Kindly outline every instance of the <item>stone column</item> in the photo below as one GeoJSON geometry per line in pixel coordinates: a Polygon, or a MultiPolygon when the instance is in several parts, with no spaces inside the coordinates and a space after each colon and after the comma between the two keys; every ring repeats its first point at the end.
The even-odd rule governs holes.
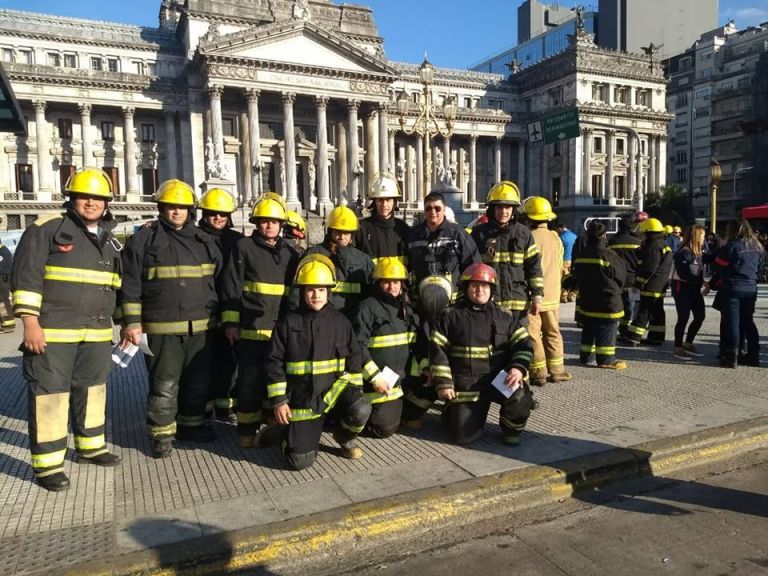
{"type": "Polygon", "coordinates": [[[605,175],[605,191],[604,196],[608,201],[608,203],[611,207],[616,205],[613,183],[614,142],[615,132],[614,130],[608,130],[606,133],[606,157],[607,163],[605,175]]]}
{"type": "Polygon", "coordinates": [[[134,120],[135,108],[126,106],[122,108],[124,119],[124,165],[126,188],[126,194],[136,194],[139,190],[138,181],[136,151],[136,140],[134,124],[134,120]]]}
{"type": "Polygon", "coordinates": [[[396,160],[395,141],[395,131],[389,129],[388,134],[389,147],[388,152],[388,158],[389,162],[387,166],[388,170],[394,173],[396,171],[395,158],[396,160]]]}
{"type": "Polygon", "coordinates": [[[415,202],[417,196],[416,187],[414,181],[414,175],[416,171],[416,166],[417,162],[415,149],[413,145],[408,144],[406,150],[406,169],[404,177],[404,196],[409,203],[415,202]]]}
{"type": "MultiPolygon", "coordinates": [[[[365,125],[366,146],[365,163],[366,167],[365,182],[370,182],[375,174],[379,172],[379,157],[380,153],[378,145],[379,141],[377,133],[378,125],[378,121],[375,111],[370,111],[366,118],[365,125]]],[[[363,191],[363,195],[367,195],[367,184],[363,191]]]]}
{"type": "Polygon", "coordinates": [[[223,129],[222,122],[221,99],[223,91],[223,87],[218,85],[209,86],[208,92],[210,104],[212,137],[215,150],[217,155],[217,159],[223,162],[224,152],[223,129]]]}
{"type": "Polygon", "coordinates": [[[472,208],[477,208],[477,148],[478,134],[471,134],[470,137],[469,164],[469,184],[468,188],[469,200],[472,208]]]}
{"type": "Polygon", "coordinates": [[[450,136],[445,136],[443,140],[443,148],[442,152],[443,156],[443,162],[446,173],[450,175],[451,155],[450,136]]]}
{"type": "Polygon", "coordinates": [[[585,129],[582,131],[583,149],[583,155],[582,162],[583,166],[582,173],[582,195],[591,195],[590,187],[591,183],[590,167],[591,161],[591,149],[592,129],[585,129]]]}
{"type": "Polygon", "coordinates": [[[647,185],[648,191],[653,192],[657,191],[655,186],[657,170],[656,155],[656,136],[652,134],[648,136],[648,142],[647,146],[649,162],[648,161],[649,171],[649,175],[647,181],[647,185]]]}
{"type": "Polygon", "coordinates": [[[203,141],[203,113],[191,111],[187,114],[182,113],[180,116],[180,139],[182,144],[181,163],[182,164],[181,179],[191,185],[194,183],[201,184],[205,178],[205,161],[203,152],[204,146],[199,142],[203,141]],[[199,162],[195,162],[195,153],[199,159],[199,162]]]}
{"type": "Polygon", "coordinates": [[[46,101],[38,100],[33,102],[35,113],[36,136],[37,146],[38,183],[37,192],[45,193],[49,193],[53,192],[51,159],[50,152],[50,146],[47,123],[45,115],[46,105],[46,101]]]}
{"type": "Polygon", "coordinates": [[[379,103],[378,108],[378,123],[379,155],[379,170],[394,173],[395,169],[394,165],[395,161],[395,156],[393,152],[390,148],[388,128],[388,120],[387,103],[379,103]]]}
{"type": "Polygon", "coordinates": [[[360,102],[357,100],[349,100],[347,104],[348,112],[348,132],[347,136],[348,140],[348,201],[353,202],[360,196],[358,171],[359,161],[358,120],[358,113],[360,102]]]}
{"type": "Polygon", "coordinates": [[[263,166],[260,158],[261,154],[260,127],[259,122],[259,109],[258,104],[260,95],[260,91],[256,89],[247,89],[246,94],[248,112],[249,144],[250,164],[251,198],[253,198],[261,193],[263,178],[262,170],[263,166]]]}
{"type": "Polygon", "coordinates": [[[627,133],[628,159],[626,184],[627,188],[627,192],[632,202],[636,200],[635,196],[637,192],[635,175],[636,171],[636,140],[632,133],[627,133]]]}
{"type": "Polygon", "coordinates": [[[317,123],[317,169],[318,179],[317,183],[318,203],[318,214],[324,214],[330,211],[334,207],[330,197],[328,157],[327,124],[327,111],[328,97],[322,96],[316,96],[317,123]]]}
{"type": "Polygon", "coordinates": [[[662,135],[656,135],[655,140],[655,148],[654,152],[655,162],[655,173],[654,192],[658,192],[665,183],[664,172],[662,167],[665,163],[664,160],[665,156],[661,152],[661,143],[664,136],[662,135]]]}
{"type": "Polygon", "coordinates": [[[415,188],[417,192],[414,199],[416,201],[424,199],[422,198],[430,191],[422,191],[421,189],[423,186],[425,165],[424,167],[423,141],[423,137],[417,134],[416,141],[416,186],[415,188]]]}
{"type": "Polygon", "coordinates": [[[89,167],[94,165],[94,159],[91,136],[91,119],[92,105],[85,103],[78,106],[81,117],[81,131],[83,163],[81,167],[89,167]]]}
{"type": "Polygon", "coordinates": [[[342,120],[337,123],[336,137],[337,155],[336,162],[338,173],[338,183],[337,198],[333,199],[336,204],[347,204],[349,197],[348,157],[346,125],[342,120]]]}
{"type": "Polygon", "coordinates": [[[662,159],[666,158],[667,151],[667,147],[666,143],[667,139],[666,135],[663,134],[659,136],[658,145],[658,152],[657,157],[659,161],[657,175],[659,187],[666,184],[667,178],[667,163],[662,159]]]}
{"type": "Polygon", "coordinates": [[[285,199],[287,204],[290,209],[298,211],[302,208],[298,197],[297,188],[296,159],[295,133],[294,124],[293,107],[296,97],[296,93],[282,93],[285,148],[284,166],[285,168],[287,193],[285,199]]]}
{"type": "Polygon", "coordinates": [[[167,178],[176,178],[178,170],[177,149],[177,140],[175,134],[175,113],[170,111],[164,111],[165,125],[165,137],[167,178]]]}
{"type": "Polygon", "coordinates": [[[502,136],[497,136],[494,145],[494,184],[500,182],[502,178],[502,156],[501,152],[502,146],[501,147],[502,140],[502,136]]]}
{"type": "Polygon", "coordinates": [[[253,161],[251,155],[251,135],[249,119],[249,115],[247,111],[240,112],[240,169],[242,176],[237,183],[236,189],[238,193],[239,206],[244,206],[248,204],[249,199],[254,197],[253,186],[253,161]]]}

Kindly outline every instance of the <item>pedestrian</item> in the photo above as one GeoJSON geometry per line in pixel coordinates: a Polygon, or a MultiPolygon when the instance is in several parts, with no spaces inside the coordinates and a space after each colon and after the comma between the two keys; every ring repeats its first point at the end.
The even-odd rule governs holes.
{"type": "Polygon", "coordinates": [[[540,251],[542,272],[544,281],[544,292],[539,314],[528,314],[528,329],[534,349],[533,361],[530,366],[530,384],[542,387],[547,381],[554,383],[570,381],[573,376],[564,369],[564,356],[563,341],[559,326],[559,311],[561,291],[561,277],[563,265],[563,245],[557,233],[548,229],[548,222],[557,218],[547,198],[533,196],[526,199],[521,210],[531,229],[531,234],[540,251]]]}
{"type": "Polygon", "coordinates": [[[401,196],[398,184],[394,175],[384,172],[374,176],[369,187],[368,196],[372,201],[370,207],[371,215],[361,221],[355,238],[357,247],[370,256],[375,266],[379,258],[386,257],[398,257],[402,263],[407,265],[407,258],[408,236],[411,228],[402,219],[395,217],[398,200],[401,196]]]}
{"type": "MultiPolygon", "coordinates": [[[[564,223],[558,223],[556,230],[559,236],[563,246],[563,263],[562,276],[566,276],[572,272],[573,249],[578,237],[575,233],[570,230],[564,223]]],[[[573,302],[576,298],[576,292],[563,289],[561,295],[560,303],[573,302]]]]}
{"type": "Polygon", "coordinates": [[[123,256],[124,277],[121,295],[123,326],[121,333],[122,345],[129,343],[139,345],[144,334],[152,354],[145,356],[149,378],[149,392],[147,420],[154,458],[164,458],[172,454],[174,439],[202,442],[215,440],[215,432],[205,417],[211,366],[211,343],[208,331],[217,323],[218,303],[215,282],[221,268],[222,257],[214,237],[193,225],[196,200],[192,188],[181,180],[172,179],[161,183],[154,197],[159,212],[156,224],[141,229],[128,240],[123,256]]]}
{"type": "Polygon", "coordinates": [[[624,307],[622,296],[625,281],[626,267],[623,259],[615,252],[606,246],[606,226],[596,218],[590,222],[586,234],[586,242],[574,262],[574,266],[579,288],[579,296],[576,304],[580,314],[582,329],[580,356],[580,363],[584,366],[593,366],[606,369],[621,370],[626,368],[626,363],[615,358],[617,328],[619,319],[623,317],[624,307]],[[594,354],[596,364],[591,360],[594,354]]]}
{"type": "Polygon", "coordinates": [[[639,229],[645,236],[638,255],[638,267],[636,272],[635,287],[640,290],[640,300],[636,318],[628,325],[626,334],[620,338],[623,343],[630,346],[642,344],[653,346],[660,346],[664,343],[666,331],[666,316],[664,308],[664,296],[669,285],[670,274],[673,262],[671,249],[665,243],[663,226],[657,218],[649,218],[640,224],[639,229]],[[647,339],[643,340],[645,331],[649,331],[647,339]]]}
{"type": "Polygon", "coordinates": [[[241,449],[255,446],[258,430],[265,419],[262,410],[266,400],[267,373],[266,364],[272,332],[279,317],[286,313],[287,299],[299,258],[298,252],[280,236],[281,228],[287,217],[284,205],[274,196],[264,195],[252,208],[250,220],[257,227],[250,237],[241,239],[235,246],[221,280],[221,309],[225,335],[229,343],[234,346],[238,369],[237,380],[238,401],[237,422],[238,441],[241,449]]]}
{"type": "Polygon", "coordinates": [[[277,427],[264,428],[260,434],[266,436],[269,431],[279,431],[283,453],[291,467],[299,471],[313,465],[317,456],[324,423],[327,417],[333,418],[338,425],[332,436],[340,444],[342,457],[359,460],[363,455],[356,438],[364,428],[371,412],[371,405],[363,394],[362,356],[350,322],[342,313],[329,304],[330,291],[336,283],[334,265],[326,256],[316,253],[304,257],[299,264],[295,282],[300,291],[301,301],[297,310],[289,313],[278,322],[273,333],[267,362],[268,396],[277,427]]]}
{"type": "Polygon", "coordinates": [[[722,367],[736,368],[738,363],[749,366],[759,366],[759,335],[754,320],[755,305],[757,296],[757,276],[766,253],[754,234],[748,221],[742,218],[729,222],[726,235],[726,244],[717,251],[712,267],[722,280],[720,291],[722,295],[721,313],[723,317],[722,329],[723,354],[719,360],[722,367]],[[747,342],[746,354],[738,355],[740,332],[742,330],[747,342]]]}
{"type": "Polygon", "coordinates": [[[11,299],[11,277],[13,265],[13,256],[9,248],[0,242],[0,333],[11,332],[15,331],[15,322],[12,302],[11,299]]]}
{"type": "Polygon", "coordinates": [[[683,360],[704,356],[695,347],[694,340],[705,319],[705,305],[702,291],[704,284],[703,252],[705,245],[705,228],[700,225],[694,225],[686,231],[680,247],[674,255],[674,265],[671,284],[671,289],[678,317],[674,328],[675,348],[674,354],[676,358],[683,360]],[[693,319],[687,330],[687,337],[683,340],[687,324],[692,313],[693,319]]]}
{"type": "Polygon", "coordinates": [[[675,234],[674,227],[670,225],[664,225],[665,242],[671,249],[673,256],[677,251],[681,244],[681,239],[675,234]]]}
{"type": "MultiPolygon", "coordinates": [[[[210,371],[209,394],[206,409],[206,420],[210,420],[215,411],[215,418],[222,422],[235,424],[237,419],[235,410],[237,398],[237,392],[234,381],[236,366],[233,349],[224,334],[224,329],[220,322],[210,332],[212,353],[216,361],[216,369],[210,371]]],[[[202,216],[198,224],[199,228],[212,236],[222,254],[222,261],[225,268],[236,243],[244,236],[233,228],[232,215],[236,208],[234,196],[225,190],[213,187],[202,195],[198,206],[202,211],[202,216]]],[[[221,274],[217,279],[217,292],[221,287],[221,274]]]]}
{"type": "MultiPolygon", "coordinates": [[[[305,254],[321,254],[331,260],[334,264],[337,282],[330,296],[332,305],[349,318],[353,318],[359,304],[369,293],[373,280],[373,264],[369,256],[352,245],[353,236],[359,226],[357,217],[353,211],[345,206],[338,206],[332,210],[328,218],[326,236],[322,243],[309,248],[305,254]]],[[[291,301],[295,305],[300,298],[297,287],[291,301]]]]}
{"type": "Polygon", "coordinates": [[[498,283],[496,289],[496,304],[520,320],[524,326],[527,322],[527,314],[536,315],[540,312],[544,291],[544,280],[542,275],[540,251],[528,227],[519,220],[516,211],[521,204],[520,192],[515,182],[505,181],[495,185],[489,192],[486,200],[489,221],[474,228],[472,234],[483,262],[495,268],[498,283]]]}
{"type": "Polygon", "coordinates": [[[619,333],[625,336],[630,322],[635,318],[640,298],[640,290],[634,287],[638,262],[638,256],[642,242],[642,235],[634,230],[636,226],[632,215],[624,215],[619,219],[617,232],[608,242],[608,247],[619,255],[624,262],[626,270],[625,283],[622,294],[624,314],[619,323],[619,333]]]}
{"type": "Polygon", "coordinates": [[[116,467],[121,458],[108,450],[105,437],[107,378],[111,364],[112,319],[121,282],[120,244],[112,234],[115,224],[107,205],[113,197],[110,178],[98,168],[82,168],[70,176],[65,186],[67,197],[65,214],[53,214],[39,218],[25,231],[17,248],[12,277],[14,313],[23,323],[23,371],[28,387],[28,434],[32,465],[37,483],[49,491],[63,491],[71,484],[64,472],[69,416],[71,412],[75,444],[79,462],[116,467]]]}
{"type": "Polygon", "coordinates": [[[430,334],[429,353],[432,382],[440,399],[446,402],[443,417],[453,441],[459,444],[469,444],[482,436],[490,407],[494,402],[500,405],[500,425],[502,432],[502,441],[509,445],[518,445],[533,404],[533,395],[526,380],[533,354],[531,342],[526,328],[520,324],[520,317],[512,315],[494,303],[492,298],[498,286],[495,269],[483,263],[476,263],[465,269],[460,278],[462,293],[461,299],[443,312],[430,334]],[[498,378],[501,382],[498,388],[491,383],[498,378]]]}
{"type": "Polygon", "coordinates": [[[395,433],[400,423],[403,405],[404,388],[409,387],[410,380],[421,380],[421,371],[427,367],[426,340],[418,315],[408,301],[406,286],[408,275],[407,269],[396,256],[378,258],[374,271],[375,287],[372,295],[363,301],[353,321],[353,326],[363,357],[363,374],[365,395],[372,405],[372,411],[366,429],[373,437],[385,438],[395,433]]]}

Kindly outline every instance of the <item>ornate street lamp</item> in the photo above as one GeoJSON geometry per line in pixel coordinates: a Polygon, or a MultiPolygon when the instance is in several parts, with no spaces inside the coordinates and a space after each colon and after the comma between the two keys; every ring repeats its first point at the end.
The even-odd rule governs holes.
{"type": "Polygon", "coordinates": [[[406,117],[410,108],[410,101],[403,90],[397,100],[400,127],[406,135],[419,134],[422,138],[423,194],[424,196],[430,191],[431,170],[430,138],[439,135],[449,139],[453,132],[453,124],[457,114],[458,106],[454,97],[449,97],[438,110],[433,106],[430,87],[434,80],[435,69],[425,56],[425,60],[419,68],[419,76],[423,87],[421,101],[419,105],[419,113],[410,129],[406,125],[406,117]],[[439,109],[445,121],[445,130],[438,123],[438,118],[436,113],[439,109]]]}
{"type": "Polygon", "coordinates": [[[711,187],[711,229],[712,233],[716,234],[717,202],[717,192],[719,183],[721,179],[722,173],[720,164],[715,158],[711,158],[709,170],[710,183],[711,187]]]}

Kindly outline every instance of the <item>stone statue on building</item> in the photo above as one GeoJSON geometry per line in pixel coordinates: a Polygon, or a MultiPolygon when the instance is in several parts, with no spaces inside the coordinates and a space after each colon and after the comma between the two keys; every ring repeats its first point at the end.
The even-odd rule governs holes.
{"type": "Polygon", "coordinates": [[[443,160],[443,156],[442,152],[438,148],[435,155],[435,174],[437,182],[444,183],[446,178],[446,169],[443,160]]]}
{"type": "Polygon", "coordinates": [[[452,187],[456,187],[457,177],[457,165],[455,161],[452,161],[449,166],[448,171],[448,179],[449,179],[447,183],[452,187]]]}
{"type": "Polygon", "coordinates": [[[151,146],[150,157],[151,168],[157,168],[159,156],[158,150],[158,146],[157,142],[153,142],[151,146]]]}
{"type": "Polygon", "coordinates": [[[286,197],[287,194],[286,173],[285,166],[285,162],[282,156],[279,160],[278,168],[281,185],[281,194],[286,197]]]}
{"type": "Polygon", "coordinates": [[[406,161],[404,157],[400,157],[397,161],[396,176],[397,180],[403,181],[405,179],[406,165],[406,161]]]}
{"type": "Polygon", "coordinates": [[[217,157],[215,147],[211,137],[207,137],[205,145],[205,162],[206,170],[210,178],[211,177],[216,177],[218,173],[217,157]]]}
{"type": "Polygon", "coordinates": [[[268,0],[268,7],[270,12],[273,17],[273,18],[277,19],[277,0],[268,0]]]}
{"type": "Polygon", "coordinates": [[[655,66],[654,56],[660,51],[663,45],[656,45],[652,42],[647,46],[641,48],[645,54],[649,59],[649,68],[652,72],[655,66]]]}
{"type": "Polygon", "coordinates": [[[576,16],[576,30],[577,34],[582,33],[586,30],[584,18],[585,7],[582,5],[578,5],[573,9],[576,16]]]}
{"type": "Polygon", "coordinates": [[[307,164],[308,182],[309,184],[310,194],[313,198],[315,196],[316,184],[316,170],[315,163],[314,159],[310,159],[307,164]]]}
{"type": "Polygon", "coordinates": [[[292,15],[293,19],[298,20],[311,20],[311,10],[309,5],[308,0],[294,0],[292,11],[292,15]]]}
{"type": "Polygon", "coordinates": [[[462,173],[465,179],[465,182],[468,178],[470,173],[470,165],[468,160],[464,160],[462,169],[462,173]]]}

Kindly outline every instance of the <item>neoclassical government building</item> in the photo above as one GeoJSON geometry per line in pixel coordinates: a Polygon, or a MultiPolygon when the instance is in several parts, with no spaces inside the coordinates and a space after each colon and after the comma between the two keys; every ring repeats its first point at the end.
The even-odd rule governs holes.
{"type": "Polygon", "coordinates": [[[379,171],[389,170],[400,180],[405,209],[417,211],[426,183],[451,183],[462,191],[464,209],[477,212],[494,181],[517,180],[526,195],[546,195],[555,201],[562,217],[575,223],[582,216],[614,213],[641,203],[644,195],[665,183],[666,132],[671,116],[666,112],[664,76],[651,57],[600,50],[584,29],[576,32],[567,51],[524,69],[511,62],[508,76],[436,67],[430,88],[434,133],[426,141],[417,119],[423,109],[423,87],[419,64],[389,61],[371,9],[324,0],[161,0],[157,28],[0,9],[0,57],[28,124],[26,137],[0,133],[0,212],[3,228],[24,228],[41,213],[60,208],[66,178],[79,166],[101,166],[111,177],[116,198],[111,209],[122,220],[134,220],[155,213],[151,198],[158,184],[168,178],[181,178],[201,191],[216,185],[230,189],[244,207],[261,191],[276,190],[295,208],[321,215],[335,204],[364,198],[369,180],[379,171]],[[556,111],[578,108],[582,127],[579,137],[545,145],[529,134],[529,124],[556,111]]]}

